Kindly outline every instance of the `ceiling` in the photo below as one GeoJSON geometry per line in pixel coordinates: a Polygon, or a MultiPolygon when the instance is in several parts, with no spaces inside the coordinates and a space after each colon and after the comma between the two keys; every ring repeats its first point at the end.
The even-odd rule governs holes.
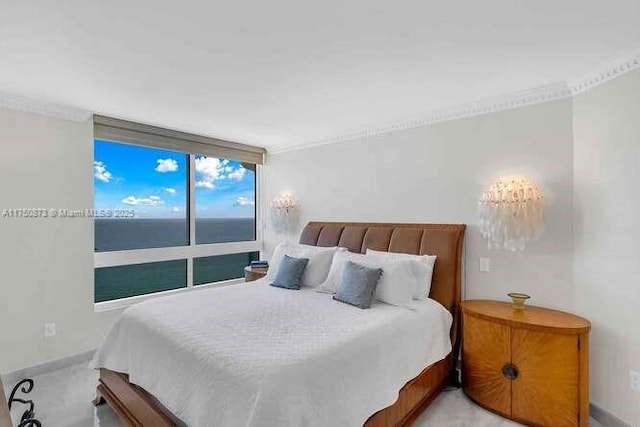
{"type": "Polygon", "coordinates": [[[20,1],[0,0],[0,92],[31,98],[122,118],[280,150],[334,139],[338,136],[416,120],[433,110],[579,77],[608,59],[640,45],[640,1],[537,0],[434,1],[327,0],[311,2],[300,0],[243,1],[93,0],[20,1]]]}

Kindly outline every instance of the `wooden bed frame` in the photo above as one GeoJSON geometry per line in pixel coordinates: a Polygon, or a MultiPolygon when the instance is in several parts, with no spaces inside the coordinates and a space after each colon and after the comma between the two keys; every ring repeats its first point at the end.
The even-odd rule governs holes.
{"type": "MultiPolygon", "coordinates": [[[[418,224],[311,222],[304,228],[300,238],[300,243],[317,246],[339,246],[348,248],[352,252],[364,253],[368,249],[401,253],[437,255],[430,296],[439,302],[453,314],[451,333],[452,351],[448,357],[427,367],[423,372],[409,382],[400,390],[398,399],[394,404],[375,413],[364,424],[368,427],[397,426],[409,426],[438,395],[451,379],[459,350],[460,342],[460,323],[459,306],[461,295],[463,243],[466,226],[462,224],[418,224]]],[[[129,382],[128,375],[101,368],[95,406],[107,402],[126,426],[138,426],[169,427],[185,425],[178,420],[151,395],[143,389],[129,382]]]]}

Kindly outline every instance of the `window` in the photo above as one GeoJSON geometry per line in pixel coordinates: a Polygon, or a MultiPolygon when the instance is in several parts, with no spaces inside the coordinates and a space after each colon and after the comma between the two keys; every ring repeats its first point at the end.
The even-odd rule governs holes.
{"type": "Polygon", "coordinates": [[[216,156],[216,149],[190,140],[199,138],[170,131],[170,137],[163,134],[165,130],[104,118],[107,122],[94,120],[95,131],[94,150],[94,233],[95,299],[96,303],[178,289],[189,289],[195,286],[241,278],[244,274],[243,268],[259,256],[259,216],[256,208],[259,156],[223,147],[219,152],[229,157],[216,156]],[[142,133],[136,126],[144,126],[142,133]]]}
{"type": "Polygon", "coordinates": [[[215,282],[233,279],[238,277],[238,271],[243,272],[245,266],[249,265],[252,260],[257,260],[259,256],[259,252],[248,252],[250,253],[231,254],[197,258],[194,259],[194,285],[198,285],[215,282]]]}
{"type": "Polygon", "coordinates": [[[96,214],[104,213],[105,217],[98,216],[94,220],[95,240],[95,252],[114,251],[189,245],[189,223],[187,215],[187,200],[189,192],[188,179],[188,155],[177,152],[96,140],[94,144],[94,206],[96,214]]]}
{"type": "Polygon", "coordinates": [[[199,155],[195,157],[195,186],[196,218],[195,231],[197,244],[243,241],[255,240],[256,236],[255,194],[256,182],[255,165],[210,157],[199,155]]]}
{"type": "Polygon", "coordinates": [[[110,267],[96,268],[94,273],[95,279],[95,302],[101,302],[128,297],[142,295],[169,290],[184,288],[187,286],[187,260],[177,260],[110,267]]]}

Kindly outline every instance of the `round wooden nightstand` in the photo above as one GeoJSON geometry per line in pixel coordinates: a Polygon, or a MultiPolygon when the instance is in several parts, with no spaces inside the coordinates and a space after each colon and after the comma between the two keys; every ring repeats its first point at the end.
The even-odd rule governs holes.
{"type": "Polygon", "coordinates": [[[475,300],[462,302],[462,366],[463,386],[465,394],[481,406],[506,417],[529,424],[545,426],[587,426],[589,421],[589,340],[590,322],[583,318],[564,312],[527,305],[524,310],[516,310],[507,302],[475,300]]]}
{"type": "Polygon", "coordinates": [[[246,266],[244,269],[245,278],[245,282],[249,282],[257,280],[263,277],[267,274],[268,268],[269,267],[256,267],[252,268],[251,266],[246,266]]]}

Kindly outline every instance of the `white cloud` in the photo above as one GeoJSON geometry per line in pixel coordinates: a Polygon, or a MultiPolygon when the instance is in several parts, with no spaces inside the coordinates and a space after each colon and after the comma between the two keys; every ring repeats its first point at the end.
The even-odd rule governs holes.
{"type": "Polygon", "coordinates": [[[246,173],[246,169],[242,166],[237,169],[229,173],[228,172],[227,178],[230,179],[235,179],[239,181],[243,179],[246,173]]]}
{"type": "Polygon", "coordinates": [[[112,178],[112,174],[108,171],[107,172],[106,166],[103,162],[99,161],[94,161],[94,177],[99,180],[106,183],[109,183],[112,178]]]}
{"type": "Polygon", "coordinates": [[[255,205],[255,201],[248,198],[240,196],[240,197],[237,198],[234,204],[234,206],[251,206],[255,205]]]}
{"type": "Polygon", "coordinates": [[[163,189],[169,194],[174,194],[176,193],[176,189],[168,187],[163,189]]]}
{"type": "Polygon", "coordinates": [[[195,186],[196,188],[200,188],[213,189],[214,187],[213,182],[209,181],[202,180],[195,182],[195,186]]]}
{"type": "Polygon", "coordinates": [[[156,196],[150,196],[146,198],[137,198],[134,196],[129,196],[121,200],[123,204],[130,205],[139,205],[154,206],[165,203],[160,197],[156,196]]]}
{"type": "Polygon", "coordinates": [[[195,166],[197,177],[196,187],[201,188],[211,189],[215,188],[215,182],[219,180],[228,179],[242,180],[246,173],[246,169],[242,166],[235,168],[229,164],[229,160],[225,159],[220,160],[220,159],[212,157],[200,157],[195,159],[195,166]]]}
{"type": "Polygon", "coordinates": [[[195,159],[195,166],[196,172],[199,176],[199,180],[195,183],[197,188],[213,189],[215,187],[214,182],[224,178],[223,172],[226,164],[225,160],[221,160],[217,158],[209,157],[200,157],[195,159]]]}
{"type": "Polygon", "coordinates": [[[165,159],[158,159],[157,162],[157,167],[154,169],[158,172],[164,173],[167,172],[174,172],[178,170],[178,164],[176,160],[169,158],[165,159]]]}
{"type": "Polygon", "coordinates": [[[182,210],[178,207],[172,207],[171,211],[174,213],[178,213],[182,210]]]}

